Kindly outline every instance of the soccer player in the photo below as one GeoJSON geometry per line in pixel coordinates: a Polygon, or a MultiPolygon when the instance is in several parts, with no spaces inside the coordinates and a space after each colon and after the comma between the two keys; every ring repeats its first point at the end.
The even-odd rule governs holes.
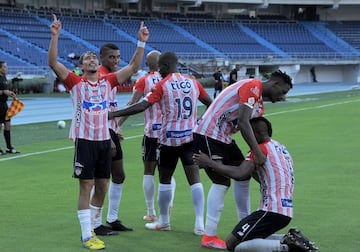
{"type": "MultiPolygon", "coordinates": [[[[158,140],[162,122],[162,115],[160,105],[156,103],[144,111],[144,122],[145,126],[144,131],[144,135],[142,143],[142,156],[144,167],[143,188],[147,210],[147,214],[143,218],[143,220],[151,222],[156,221],[157,217],[154,204],[155,187],[154,176],[158,160],[158,154],[159,148],[158,140]]],[[[149,68],[149,73],[141,78],[136,82],[133,90],[133,94],[128,103],[128,105],[132,105],[140,100],[140,98],[145,97],[151,90],[154,85],[162,79],[161,75],[158,71],[158,60],[161,53],[159,51],[153,50],[146,55],[146,64],[149,68]]],[[[171,181],[172,189],[172,199],[170,203],[170,208],[172,207],[176,183],[173,177],[171,181]]],[[[121,117],[119,121],[120,126],[128,118],[126,117],[121,117]]]]}
{"type": "MultiPolygon", "coordinates": [[[[250,125],[249,120],[253,117],[262,115],[264,110],[263,103],[263,97],[273,102],[284,100],[284,96],[292,87],[291,78],[280,70],[273,73],[267,81],[262,81],[254,79],[248,79],[239,81],[224,89],[205,112],[194,129],[194,141],[196,154],[200,151],[209,155],[212,159],[227,165],[239,165],[244,159],[243,154],[231,136],[238,131],[240,131],[249,148],[254,151],[254,163],[262,165],[265,161],[265,157],[259,148],[250,125]]],[[[227,244],[217,236],[217,227],[224,205],[225,194],[230,186],[230,178],[209,169],[204,170],[212,181],[212,185],[208,193],[207,204],[207,211],[205,225],[205,234],[202,238],[201,243],[203,247],[225,249],[227,244]]],[[[237,207],[239,220],[250,214],[249,185],[249,178],[241,181],[234,182],[234,197],[237,207]]]]}
{"type": "Polygon", "coordinates": [[[265,155],[266,159],[263,165],[259,166],[255,166],[253,162],[255,154],[251,150],[246,160],[238,166],[225,165],[210,159],[205,153],[194,154],[195,162],[201,166],[230,178],[237,180],[247,179],[251,174],[260,184],[261,199],[259,208],[240,221],[229,235],[226,241],[227,249],[230,251],[242,252],[243,251],[259,251],[263,252],[282,251],[308,251],[317,249],[314,243],[310,241],[299,231],[292,228],[285,236],[281,235],[274,235],[274,233],[287,226],[290,222],[293,216],[294,167],[292,158],[286,147],[277,141],[271,138],[272,134],[272,127],[270,122],[265,117],[257,117],[249,120],[261,152],[265,155]]]}
{"type": "MultiPolygon", "coordinates": [[[[125,179],[125,174],[123,166],[123,154],[120,141],[124,139],[117,119],[114,119],[109,122],[110,126],[109,131],[110,131],[112,152],[111,177],[108,192],[108,209],[106,225],[102,225],[102,208],[98,208],[91,205],[89,206],[94,210],[93,221],[93,228],[96,235],[103,236],[118,234],[114,231],[132,231],[133,229],[124,226],[118,218],[118,211],[121,201],[123,184],[125,179]]],[[[100,56],[101,64],[98,70],[99,79],[110,73],[117,72],[120,60],[120,50],[115,44],[107,43],[100,48],[100,56]]],[[[117,91],[117,87],[112,89],[109,99],[109,110],[113,111],[118,109],[117,96],[116,98],[117,91]]],[[[121,70],[124,78],[129,78],[133,72],[130,67],[127,66],[121,70]]]]}
{"type": "MultiPolygon", "coordinates": [[[[48,54],[48,63],[59,79],[71,93],[74,113],[69,137],[75,142],[74,164],[73,177],[78,178],[79,182],[78,216],[81,228],[81,236],[83,247],[93,250],[106,248],[104,242],[97,238],[91,228],[91,213],[94,209],[90,210],[90,192],[94,183],[95,191],[91,201],[92,206],[100,209],[103,205],[111,169],[111,145],[108,116],[108,105],[111,93],[111,89],[127,80],[129,74],[125,74],[123,69],[99,79],[98,75],[99,61],[95,52],[88,51],[82,54],[79,61],[83,75],[79,76],[69,70],[61,63],[57,60],[58,56],[58,41],[62,25],[55,15],[53,15],[53,21],[50,27],[51,33],[51,37],[48,54]]],[[[139,39],[135,54],[126,71],[130,71],[136,73],[141,63],[144,52],[145,42],[148,40],[149,32],[142,21],[138,35],[139,39]]]]}
{"type": "Polygon", "coordinates": [[[153,230],[171,230],[169,215],[169,207],[172,195],[171,179],[179,159],[181,160],[187,179],[191,189],[192,197],[196,218],[195,217],[194,233],[197,235],[203,235],[204,190],[200,178],[199,171],[192,158],[193,152],[193,139],[192,130],[196,123],[197,115],[197,101],[199,100],[208,107],[211,103],[211,99],[208,94],[199,82],[188,76],[179,73],[177,68],[178,60],[176,55],[172,52],[164,52],[159,59],[159,72],[164,79],[155,84],[151,92],[141,101],[118,111],[109,113],[110,118],[135,114],[143,111],[152,105],[156,103],[160,104],[163,117],[159,140],[160,144],[159,173],[159,178],[160,182],[158,199],[159,215],[159,221],[145,224],[145,228],[153,230]]]}
{"type": "Polygon", "coordinates": [[[12,97],[15,98],[16,94],[8,88],[7,80],[6,76],[7,72],[7,63],[3,61],[0,61],[0,131],[4,123],[4,133],[3,133],[7,148],[4,153],[4,151],[0,149],[0,155],[3,155],[7,153],[13,154],[20,153],[12,146],[11,141],[11,124],[10,119],[6,119],[6,114],[8,109],[8,105],[7,103],[8,97],[12,97]]]}

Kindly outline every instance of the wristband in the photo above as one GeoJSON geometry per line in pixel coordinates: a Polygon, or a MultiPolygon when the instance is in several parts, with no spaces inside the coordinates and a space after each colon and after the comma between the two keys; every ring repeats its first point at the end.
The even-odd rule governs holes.
{"type": "Polygon", "coordinates": [[[137,42],[137,47],[139,47],[144,48],[146,43],[147,42],[143,42],[139,40],[137,42]]]}

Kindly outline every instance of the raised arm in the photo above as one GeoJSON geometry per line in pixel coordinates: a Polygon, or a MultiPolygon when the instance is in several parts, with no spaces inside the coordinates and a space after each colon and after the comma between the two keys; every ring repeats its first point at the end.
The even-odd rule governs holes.
{"type": "Polygon", "coordinates": [[[117,72],[117,78],[119,83],[123,83],[127,80],[134,74],[136,74],[141,64],[144,54],[144,50],[145,44],[147,41],[149,37],[149,32],[146,26],[144,26],[144,22],[142,20],[140,27],[140,29],[138,35],[138,42],[136,50],[133,56],[128,65],[121,69],[117,72]]]}
{"type": "Polygon", "coordinates": [[[67,68],[57,60],[58,56],[58,40],[62,26],[60,20],[59,21],[54,13],[53,16],[53,21],[50,27],[51,34],[51,38],[48,53],[48,63],[49,65],[53,70],[56,74],[59,80],[62,81],[67,77],[68,73],[69,72],[67,68]]]}

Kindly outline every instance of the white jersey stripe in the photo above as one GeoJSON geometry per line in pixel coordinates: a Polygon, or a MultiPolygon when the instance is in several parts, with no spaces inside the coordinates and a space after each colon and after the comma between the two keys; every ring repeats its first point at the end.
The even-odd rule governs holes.
{"type": "Polygon", "coordinates": [[[262,85],[259,80],[251,79],[242,80],[229,86],[220,93],[212,103],[198,122],[194,130],[195,133],[209,137],[228,144],[232,141],[231,135],[237,131],[236,126],[238,115],[238,109],[240,104],[245,104],[253,109],[256,108],[256,112],[253,111],[253,116],[261,116],[263,112],[262,99],[261,95],[262,85]],[[258,92],[253,92],[254,89],[258,92]]]}

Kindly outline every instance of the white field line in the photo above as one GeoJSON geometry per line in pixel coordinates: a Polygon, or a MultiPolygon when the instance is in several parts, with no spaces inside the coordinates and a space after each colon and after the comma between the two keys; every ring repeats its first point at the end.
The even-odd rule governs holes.
{"type": "MultiPolygon", "coordinates": [[[[312,107],[297,109],[290,110],[286,110],[278,112],[270,113],[266,114],[266,116],[270,116],[288,113],[292,113],[296,112],[309,110],[320,109],[334,106],[346,104],[356,102],[360,102],[360,99],[356,99],[358,100],[347,101],[322,105],[312,107]]],[[[15,159],[31,156],[54,152],[73,148],[75,146],[71,146],[65,147],[48,150],[36,152],[31,152],[33,153],[15,155],[5,158],[0,159],[0,162],[15,159]]],[[[134,135],[136,136],[125,137],[125,140],[138,138],[144,136],[142,135],[134,135]]]]}
{"type": "Polygon", "coordinates": [[[358,100],[347,101],[335,103],[328,104],[311,107],[296,109],[291,110],[287,110],[271,113],[266,114],[265,116],[280,115],[278,114],[291,113],[296,112],[309,110],[320,109],[334,106],[351,103],[355,102],[359,102],[360,100],[360,99],[356,99],[358,100]]]}

